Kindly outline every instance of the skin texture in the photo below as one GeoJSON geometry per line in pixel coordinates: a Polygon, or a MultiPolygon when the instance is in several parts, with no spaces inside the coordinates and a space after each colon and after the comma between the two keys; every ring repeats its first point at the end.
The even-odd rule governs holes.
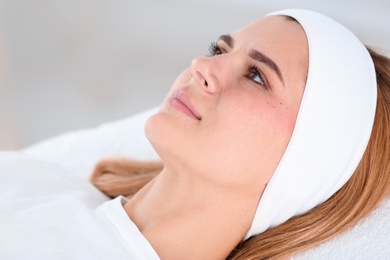
{"type": "Polygon", "coordinates": [[[232,39],[225,36],[218,42],[212,56],[195,58],[188,69],[183,72],[177,79],[158,113],[150,118],[145,127],[146,135],[164,163],[164,168],[160,175],[141,190],[125,206],[125,210],[154,248],[161,258],[176,259],[208,259],[225,258],[243,238],[250,227],[253,217],[262,194],[281,158],[292,134],[303,93],[307,73],[308,59],[307,42],[304,31],[299,24],[280,16],[274,16],[260,19],[231,34],[232,39]],[[277,69],[262,57],[253,55],[254,51],[262,53],[276,64],[277,69]]]}

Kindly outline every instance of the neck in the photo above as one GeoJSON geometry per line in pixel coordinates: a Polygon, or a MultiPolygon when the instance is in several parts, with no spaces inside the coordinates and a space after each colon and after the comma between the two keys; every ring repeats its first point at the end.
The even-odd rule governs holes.
{"type": "Polygon", "coordinates": [[[232,190],[225,187],[219,187],[204,180],[197,179],[191,175],[172,174],[169,170],[165,169],[158,176],[135,195],[125,206],[125,210],[162,259],[208,259],[225,258],[243,238],[250,227],[257,205],[259,196],[250,196],[245,189],[237,190],[232,190]]]}

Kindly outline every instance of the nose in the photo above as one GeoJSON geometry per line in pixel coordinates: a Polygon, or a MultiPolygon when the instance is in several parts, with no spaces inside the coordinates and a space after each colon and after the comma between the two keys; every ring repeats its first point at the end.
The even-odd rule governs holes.
{"type": "Polygon", "coordinates": [[[215,57],[198,57],[193,59],[191,65],[191,75],[195,80],[200,87],[209,93],[217,93],[220,89],[220,85],[219,78],[217,74],[218,66],[216,60],[215,62],[215,57]]]}

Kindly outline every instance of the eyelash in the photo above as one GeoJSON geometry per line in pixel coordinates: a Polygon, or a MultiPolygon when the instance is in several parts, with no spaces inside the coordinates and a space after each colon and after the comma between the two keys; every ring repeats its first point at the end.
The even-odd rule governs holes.
{"type": "MultiPolygon", "coordinates": [[[[246,71],[246,77],[251,80],[256,84],[260,85],[264,87],[266,86],[265,84],[265,80],[264,80],[259,68],[254,64],[251,64],[247,66],[246,71]],[[257,75],[263,83],[260,83],[250,78],[250,76],[253,72],[257,74],[257,75]]],[[[211,42],[209,47],[208,50],[209,51],[208,56],[210,57],[223,54],[221,49],[218,45],[217,42],[211,42]]]]}
{"type": "Polygon", "coordinates": [[[247,78],[251,80],[257,84],[262,85],[260,86],[266,87],[265,82],[261,73],[260,72],[259,68],[254,64],[249,64],[246,69],[247,73],[247,78]],[[254,72],[255,72],[259,78],[262,82],[262,83],[257,82],[250,78],[250,75],[254,72]]]}
{"type": "Polygon", "coordinates": [[[208,56],[214,56],[222,54],[222,52],[217,43],[215,42],[211,42],[209,47],[208,50],[209,51],[208,56]]]}

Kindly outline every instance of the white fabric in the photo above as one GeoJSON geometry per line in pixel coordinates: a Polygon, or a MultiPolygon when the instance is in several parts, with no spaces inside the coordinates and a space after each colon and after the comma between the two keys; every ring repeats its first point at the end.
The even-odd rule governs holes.
{"type": "Polygon", "coordinates": [[[155,251],[128,217],[122,205],[125,201],[120,197],[111,201],[87,181],[76,176],[57,164],[30,157],[20,153],[0,152],[0,259],[159,259],[155,251]]]}
{"type": "Polygon", "coordinates": [[[305,212],[325,201],[344,185],[353,173],[361,159],[367,145],[371,133],[376,107],[376,76],[372,60],[366,48],[353,34],[344,27],[326,16],[311,11],[301,10],[284,10],[269,15],[284,15],[293,17],[299,22],[305,31],[307,37],[309,50],[309,59],[308,76],[304,93],[293,134],[286,150],[276,170],[266,188],[260,201],[251,227],[246,238],[264,231],[271,227],[279,225],[292,217],[305,212]]]}
{"type": "Polygon", "coordinates": [[[349,259],[358,260],[379,260],[390,259],[390,240],[389,236],[390,232],[390,197],[382,202],[373,212],[355,226],[332,239],[294,257],[292,258],[295,260],[305,260],[322,259],[343,260],[349,259]]]}
{"type": "Polygon", "coordinates": [[[21,150],[24,153],[42,159],[57,163],[71,171],[71,172],[84,179],[88,179],[93,168],[100,159],[106,157],[115,157],[126,156],[134,159],[151,160],[159,160],[158,156],[144,135],[144,125],[146,120],[153,114],[157,112],[158,107],[155,107],[123,119],[104,124],[96,128],[86,129],[66,133],[59,136],[47,139],[21,150]]]}

